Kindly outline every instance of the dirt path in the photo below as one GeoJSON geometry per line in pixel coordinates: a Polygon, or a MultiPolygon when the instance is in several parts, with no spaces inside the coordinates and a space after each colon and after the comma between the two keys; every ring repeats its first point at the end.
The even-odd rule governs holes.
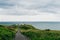
{"type": "Polygon", "coordinates": [[[28,38],[22,35],[19,30],[18,31],[15,36],[15,39],[13,40],[28,40],[28,38]]]}

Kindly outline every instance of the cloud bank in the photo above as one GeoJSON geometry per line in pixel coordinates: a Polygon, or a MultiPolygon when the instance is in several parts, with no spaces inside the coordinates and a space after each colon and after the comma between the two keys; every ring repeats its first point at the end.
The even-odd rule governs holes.
{"type": "MultiPolygon", "coordinates": [[[[24,16],[24,15],[27,15],[28,16],[28,15],[33,17],[31,17],[33,21],[33,19],[35,19],[36,17],[35,16],[39,15],[39,17],[36,18],[39,19],[37,21],[42,19],[42,20],[45,20],[45,18],[47,18],[46,20],[53,20],[54,19],[54,20],[60,20],[60,16],[59,15],[60,15],[60,0],[0,0],[0,15],[13,15],[13,16],[18,16],[19,17],[19,16],[24,16]],[[42,17],[40,18],[40,17],[42,17]],[[46,16],[46,17],[45,16],[46,16]],[[48,18],[47,17],[48,17],[48,18]]],[[[8,18],[9,19],[9,18],[8,18]]]]}

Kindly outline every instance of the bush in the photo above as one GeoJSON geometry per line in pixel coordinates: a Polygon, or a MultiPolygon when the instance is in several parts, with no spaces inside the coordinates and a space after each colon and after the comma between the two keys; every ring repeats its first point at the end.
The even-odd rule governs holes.
{"type": "Polygon", "coordinates": [[[13,40],[14,37],[16,32],[14,31],[16,30],[9,30],[11,29],[5,26],[1,25],[0,26],[0,40],[13,40]],[[6,27],[6,28],[5,29],[5,27],[6,27]]]}
{"type": "Polygon", "coordinates": [[[0,25],[0,27],[6,27],[4,25],[0,25]]]}
{"type": "Polygon", "coordinates": [[[13,39],[14,33],[8,29],[6,28],[0,28],[0,40],[8,40],[13,39]]]}
{"type": "Polygon", "coordinates": [[[24,24],[22,25],[21,23],[20,28],[21,29],[26,29],[24,30],[31,29],[36,29],[31,25],[24,24]]]}
{"type": "Polygon", "coordinates": [[[45,31],[50,31],[50,29],[45,29],[45,31]]]}

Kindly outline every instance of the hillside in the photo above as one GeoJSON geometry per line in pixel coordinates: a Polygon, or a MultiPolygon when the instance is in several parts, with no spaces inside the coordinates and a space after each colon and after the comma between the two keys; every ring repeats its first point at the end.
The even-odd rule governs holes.
{"type": "Polygon", "coordinates": [[[0,25],[0,40],[13,40],[13,39],[15,36],[17,29],[14,25],[13,28],[11,24],[10,26],[4,25],[0,25]]]}
{"type": "MultiPolygon", "coordinates": [[[[13,40],[14,39],[16,34],[18,35],[19,32],[17,34],[18,28],[20,32],[21,34],[22,35],[19,34],[20,35],[19,38],[21,35],[26,36],[28,39],[33,40],[60,40],[60,31],[58,30],[59,31],[55,30],[46,29],[44,30],[37,29],[33,26],[28,24],[23,24],[19,25],[8,25],[10,26],[4,25],[0,25],[0,40],[13,40]]],[[[17,37],[16,36],[16,38],[17,38],[17,37]]]]}
{"type": "Polygon", "coordinates": [[[30,38],[30,40],[60,40],[60,31],[52,30],[47,29],[43,30],[41,30],[34,28],[34,26],[26,24],[22,25],[20,25],[20,30],[22,34],[30,38]]]}

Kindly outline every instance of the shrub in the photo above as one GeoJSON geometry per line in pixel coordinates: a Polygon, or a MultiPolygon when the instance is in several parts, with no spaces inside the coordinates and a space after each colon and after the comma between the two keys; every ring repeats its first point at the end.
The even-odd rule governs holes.
{"type": "Polygon", "coordinates": [[[50,29],[45,29],[45,31],[50,31],[50,29]]]}
{"type": "Polygon", "coordinates": [[[21,23],[20,28],[22,29],[26,29],[24,30],[31,29],[36,29],[31,25],[24,24],[22,25],[21,23]]]}
{"type": "Polygon", "coordinates": [[[0,27],[6,27],[4,25],[0,25],[0,27]]]}

